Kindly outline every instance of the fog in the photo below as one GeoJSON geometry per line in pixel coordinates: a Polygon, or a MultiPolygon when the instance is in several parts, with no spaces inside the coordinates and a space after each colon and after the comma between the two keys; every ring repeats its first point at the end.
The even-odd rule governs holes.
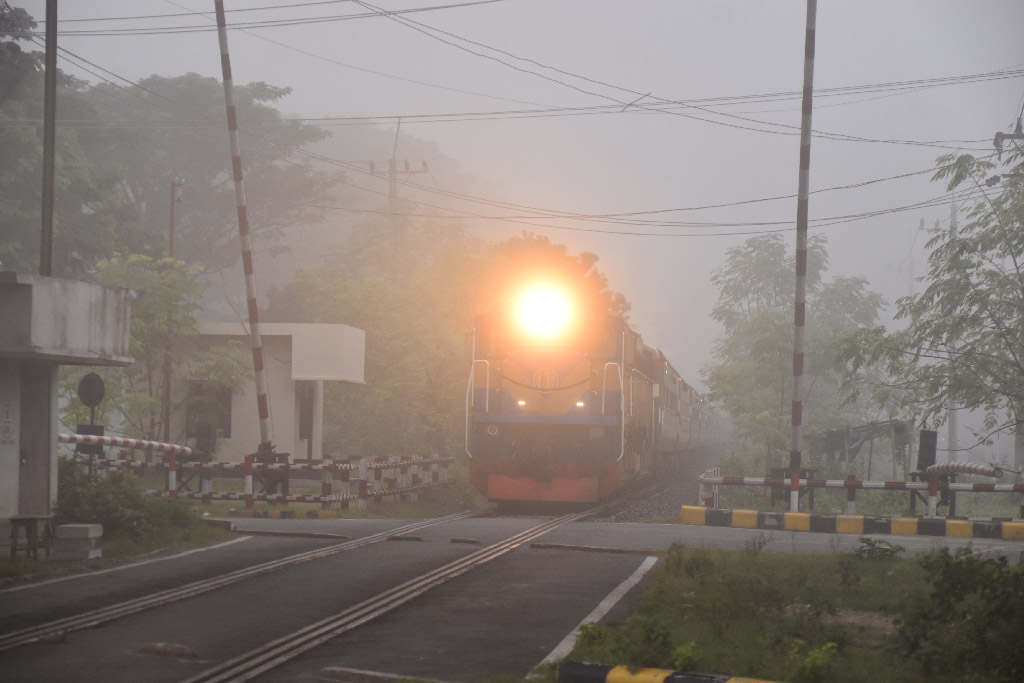
{"type": "MultiPolygon", "coordinates": [[[[229,22],[273,21],[273,25],[229,32],[235,82],[261,81],[294,89],[280,110],[297,117],[369,117],[318,122],[348,140],[350,153],[336,152],[345,161],[385,160],[391,157],[396,121],[403,118],[395,157],[417,165],[424,159],[434,173],[410,178],[428,189],[402,186],[402,197],[457,212],[489,216],[524,216],[530,210],[437,196],[436,187],[524,207],[586,215],[659,211],[726,204],[718,209],[657,213],[637,218],[704,225],[627,224],[542,217],[494,221],[466,218],[466,227],[485,226],[485,236],[497,240],[524,230],[544,234],[576,251],[594,251],[612,286],[632,302],[632,321],[648,342],[662,348],[685,377],[697,384],[719,330],[709,316],[715,294],[708,279],[728,248],[762,229],[794,234],[806,6],[804,2],[503,0],[407,14],[280,25],[280,20],[370,14],[374,6],[393,11],[429,5],[412,2],[283,3],[226,1],[229,22]],[[546,116],[483,113],[556,109],[546,116]],[[232,11],[273,5],[278,10],[232,11]],[[776,201],[738,204],[774,196],[776,201]],[[688,103],[665,107],[664,100],[688,103]]],[[[862,275],[890,301],[909,292],[913,276],[925,272],[924,235],[915,234],[920,222],[948,221],[950,205],[928,172],[852,188],[846,186],[928,170],[940,154],[958,150],[988,156],[996,131],[1009,131],[1022,108],[1024,4],[1014,0],[997,2],[872,0],[854,3],[822,2],[818,7],[815,76],[810,213],[813,231],[828,235],[832,274],[862,275]],[[936,81],[1002,70],[1013,72],[997,78],[936,81]],[[841,222],[829,218],[877,212],[882,215],[841,222]],[[934,205],[902,211],[891,210],[931,200],[934,205]],[[851,89],[901,81],[909,85],[851,89]]],[[[212,26],[213,2],[80,0],[60,3],[60,20],[104,18],[100,21],[60,23],[60,46],[101,68],[88,73],[62,56],[60,68],[92,82],[194,72],[221,78],[217,34],[185,28],[151,35],[74,35],[74,31],[212,26]],[[124,19],[187,12],[204,15],[124,19]]],[[[43,27],[44,1],[23,5],[43,27]]],[[[371,179],[355,178],[357,185],[386,189],[371,179]]],[[[367,203],[382,202],[380,195],[367,194],[367,203]]]]}

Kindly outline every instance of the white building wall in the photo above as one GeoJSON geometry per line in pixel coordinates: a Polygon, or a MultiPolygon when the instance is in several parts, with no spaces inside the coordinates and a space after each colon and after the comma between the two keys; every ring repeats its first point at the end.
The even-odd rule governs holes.
{"type": "MultiPolygon", "coordinates": [[[[312,458],[322,459],[323,381],[344,381],[363,384],[365,334],[363,330],[336,324],[264,323],[261,327],[264,360],[267,374],[270,413],[275,450],[280,453],[290,453],[292,462],[304,460],[308,452],[305,439],[299,439],[298,381],[313,381],[317,398],[314,402],[312,458]]],[[[247,454],[255,453],[260,442],[259,425],[254,380],[235,391],[232,398],[231,437],[219,439],[216,457],[218,461],[241,462],[247,454]]],[[[210,343],[238,341],[248,348],[250,343],[242,325],[235,323],[200,323],[200,335],[210,343]]]]}

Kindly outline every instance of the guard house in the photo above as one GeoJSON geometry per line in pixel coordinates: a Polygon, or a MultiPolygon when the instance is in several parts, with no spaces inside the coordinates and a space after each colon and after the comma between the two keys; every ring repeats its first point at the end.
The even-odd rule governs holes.
{"type": "Polygon", "coordinates": [[[129,365],[132,361],[129,352],[130,309],[130,290],[107,288],[94,284],[12,272],[0,272],[0,519],[48,518],[57,498],[57,435],[58,431],[57,386],[58,365],[129,365]]]}
{"type": "MultiPolygon", "coordinates": [[[[323,409],[324,381],[339,381],[364,384],[365,334],[363,330],[340,324],[286,323],[261,323],[260,328],[269,393],[274,445],[277,451],[290,453],[292,462],[322,459],[323,409]]],[[[254,453],[260,441],[255,382],[250,380],[246,385],[218,401],[224,408],[218,415],[216,460],[232,462],[243,461],[245,454],[254,453]]],[[[199,324],[200,344],[209,347],[237,340],[247,348],[251,345],[247,327],[241,322],[199,324]]],[[[202,390],[194,385],[189,390],[202,390]]]]}

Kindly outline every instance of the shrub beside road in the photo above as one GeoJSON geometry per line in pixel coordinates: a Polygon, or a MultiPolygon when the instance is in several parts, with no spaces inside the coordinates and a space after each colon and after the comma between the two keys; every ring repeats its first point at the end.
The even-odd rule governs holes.
{"type": "Polygon", "coordinates": [[[962,548],[953,554],[944,548],[913,559],[902,559],[899,546],[864,538],[862,548],[852,553],[808,554],[763,552],[756,542],[741,552],[675,546],[669,551],[631,617],[617,623],[584,626],[571,660],[630,666],[710,672],[797,683],[842,682],[904,683],[1005,682],[1024,680],[1024,652],[1019,647],[1019,634],[1024,628],[1024,565],[1010,566],[1005,559],[983,559],[962,548]]]}

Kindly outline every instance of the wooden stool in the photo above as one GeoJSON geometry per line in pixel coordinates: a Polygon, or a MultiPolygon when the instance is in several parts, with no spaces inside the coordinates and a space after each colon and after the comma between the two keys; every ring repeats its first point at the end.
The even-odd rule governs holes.
{"type": "Polygon", "coordinates": [[[12,561],[16,558],[19,549],[20,529],[24,530],[25,545],[24,549],[26,558],[30,556],[34,559],[38,559],[38,552],[40,545],[44,548],[46,557],[50,558],[53,534],[52,522],[53,516],[20,516],[10,518],[11,528],[10,542],[11,541],[10,557],[12,561]],[[40,539],[40,528],[42,528],[42,533],[40,539]]]}

